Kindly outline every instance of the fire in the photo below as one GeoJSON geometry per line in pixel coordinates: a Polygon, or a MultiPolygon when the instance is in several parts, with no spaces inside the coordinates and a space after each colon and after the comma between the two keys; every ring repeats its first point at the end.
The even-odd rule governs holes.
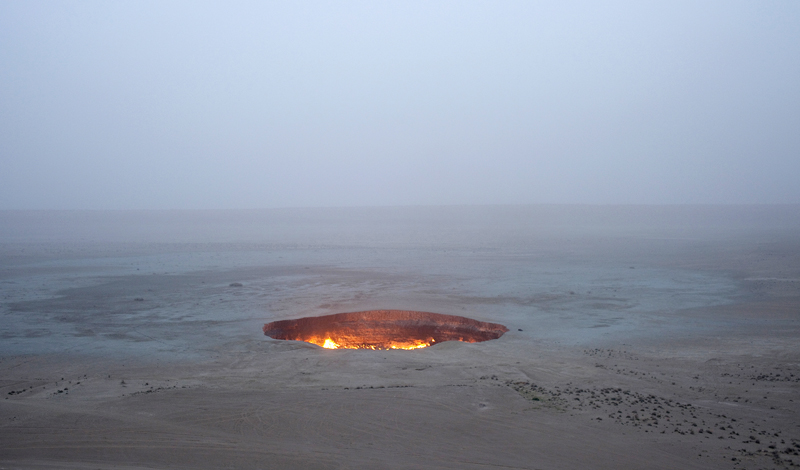
{"type": "Polygon", "coordinates": [[[432,345],[435,341],[431,338],[428,342],[423,342],[419,341],[411,344],[407,343],[394,343],[390,344],[389,349],[401,349],[410,350],[424,348],[432,345]]]}
{"type": "Polygon", "coordinates": [[[319,338],[313,338],[306,341],[317,345],[327,349],[360,349],[383,350],[411,350],[424,348],[430,346],[435,343],[435,339],[430,338],[426,341],[416,341],[390,342],[387,344],[376,345],[363,343],[357,344],[339,344],[329,337],[323,340],[319,338]]]}

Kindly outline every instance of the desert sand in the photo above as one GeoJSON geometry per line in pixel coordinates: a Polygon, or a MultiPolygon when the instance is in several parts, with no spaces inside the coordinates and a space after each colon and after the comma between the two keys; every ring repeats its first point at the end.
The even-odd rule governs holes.
{"type": "Polygon", "coordinates": [[[98,214],[1,213],[0,219],[0,467],[28,469],[260,468],[521,469],[727,469],[794,468],[800,462],[800,207],[613,208],[460,208],[332,211],[177,214],[98,214]],[[498,339],[479,343],[446,342],[414,351],[330,350],[302,342],[265,338],[262,325],[273,321],[372,309],[419,310],[500,323],[510,330],[498,339]]]}

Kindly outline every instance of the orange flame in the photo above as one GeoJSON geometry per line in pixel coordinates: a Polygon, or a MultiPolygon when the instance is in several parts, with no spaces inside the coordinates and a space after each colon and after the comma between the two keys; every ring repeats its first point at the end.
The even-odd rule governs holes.
{"type": "Polygon", "coordinates": [[[432,345],[436,341],[432,338],[429,338],[428,341],[419,341],[391,342],[387,344],[376,345],[372,344],[342,344],[335,342],[331,337],[323,339],[316,337],[304,341],[312,343],[327,349],[360,349],[383,350],[411,350],[424,348],[432,345]]]}

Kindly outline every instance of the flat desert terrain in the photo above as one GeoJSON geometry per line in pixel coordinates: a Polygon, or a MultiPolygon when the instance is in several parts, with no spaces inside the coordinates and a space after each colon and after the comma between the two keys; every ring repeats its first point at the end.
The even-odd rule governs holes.
{"type": "Polygon", "coordinates": [[[0,212],[0,469],[50,469],[259,468],[268,469],[786,469],[800,466],[800,206],[534,206],[181,212],[0,212]],[[413,351],[331,350],[303,342],[275,340],[263,335],[262,326],[272,321],[376,309],[412,310],[462,316],[504,325],[510,330],[498,339],[479,343],[449,341],[413,351]]]}

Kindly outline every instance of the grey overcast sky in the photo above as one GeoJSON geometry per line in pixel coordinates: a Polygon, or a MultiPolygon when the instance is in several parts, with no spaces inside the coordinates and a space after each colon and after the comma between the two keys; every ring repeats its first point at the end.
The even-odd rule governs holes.
{"type": "Polygon", "coordinates": [[[633,204],[716,203],[800,203],[800,1],[485,1],[188,2],[172,1],[6,1],[0,2],[0,209],[196,209],[336,206],[566,203],[633,204]]]}

